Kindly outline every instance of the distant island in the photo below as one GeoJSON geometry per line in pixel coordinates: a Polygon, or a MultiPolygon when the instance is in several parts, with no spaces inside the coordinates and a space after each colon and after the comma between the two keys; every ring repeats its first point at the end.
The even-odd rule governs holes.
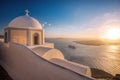
{"type": "Polygon", "coordinates": [[[86,45],[91,45],[95,46],[106,45],[120,45],[120,40],[114,41],[108,41],[96,40],[80,40],[76,41],[73,41],[73,42],[86,45]]]}

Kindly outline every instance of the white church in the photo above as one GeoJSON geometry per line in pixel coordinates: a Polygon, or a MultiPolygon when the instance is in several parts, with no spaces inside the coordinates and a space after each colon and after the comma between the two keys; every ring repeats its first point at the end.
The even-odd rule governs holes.
{"type": "Polygon", "coordinates": [[[39,21],[32,17],[28,15],[28,10],[26,10],[26,15],[18,17],[12,20],[8,25],[7,27],[6,25],[5,32],[5,42],[14,42],[22,44],[31,46],[32,45],[43,45],[44,43],[44,32],[42,28],[42,26],[39,22],[39,21]]]}
{"type": "Polygon", "coordinates": [[[54,48],[54,43],[49,43],[45,42],[44,33],[43,27],[42,26],[37,19],[36,19],[32,17],[28,14],[29,12],[30,11],[26,10],[26,14],[24,16],[20,16],[12,20],[4,29],[4,43],[0,44],[3,46],[0,48],[1,53],[0,54],[2,58],[0,58],[0,64],[8,73],[13,79],[14,80],[93,80],[95,79],[91,77],[91,71],[89,67],[66,60],[63,55],[62,52],[57,49],[54,48]]]}

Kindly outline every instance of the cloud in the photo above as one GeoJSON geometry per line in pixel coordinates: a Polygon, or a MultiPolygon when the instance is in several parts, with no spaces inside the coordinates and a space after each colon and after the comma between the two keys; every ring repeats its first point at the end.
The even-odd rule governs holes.
{"type": "Polygon", "coordinates": [[[104,17],[108,17],[112,16],[111,13],[108,12],[104,14],[104,17]]]}
{"type": "Polygon", "coordinates": [[[52,25],[50,23],[46,22],[45,22],[41,25],[44,27],[50,27],[52,25]]]}
{"type": "Polygon", "coordinates": [[[109,12],[105,13],[101,15],[97,16],[92,19],[91,20],[88,24],[84,25],[85,26],[89,26],[84,30],[82,31],[86,34],[93,35],[102,35],[100,34],[106,30],[104,29],[108,29],[108,24],[109,26],[112,25],[116,26],[120,25],[120,14],[119,16],[120,13],[118,12],[109,12]]]}
{"type": "Polygon", "coordinates": [[[51,26],[51,24],[48,24],[48,26],[51,26]]]}
{"type": "Polygon", "coordinates": [[[47,22],[43,23],[46,24],[47,24],[47,22]]]}
{"type": "Polygon", "coordinates": [[[114,24],[112,25],[119,24],[120,24],[120,15],[119,15],[120,13],[118,12],[107,12],[102,14],[101,14],[94,17],[89,20],[90,19],[85,20],[85,22],[81,23],[79,23],[81,22],[77,20],[75,23],[75,21],[73,22],[65,23],[61,24],[57,25],[59,24],[53,25],[51,26],[52,25],[48,23],[47,24],[47,25],[52,27],[47,27],[46,28],[46,34],[48,35],[52,34],[50,35],[59,36],[64,36],[68,35],[66,36],[72,36],[70,35],[77,37],[77,36],[80,37],[80,36],[84,37],[84,36],[88,37],[92,36],[96,37],[96,36],[98,37],[109,27],[106,25],[110,24],[108,25],[114,24]]]}

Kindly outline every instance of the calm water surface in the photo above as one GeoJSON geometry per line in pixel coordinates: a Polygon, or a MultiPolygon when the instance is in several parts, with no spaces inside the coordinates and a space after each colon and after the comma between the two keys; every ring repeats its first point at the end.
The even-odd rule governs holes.
{"type": "Polygon", "coordinates": [[[103,70],[110,73],[114,75],[116,74],[120,74],[120,45],[113,45],[105,46],[106,45],[99,46],[94,46],[86,45],[78,44],[71,41],[73,40],[61,39],[47,39],[46,41],[50,42],[54,42],[55,44],[55,48],[57,48],[62,51],[64,56],[65,56],[65,58],[71,61],[73,61],[81,64],[86,65],[92,68],[95,68],[103,70]],[[72,49],[67,46],[69,45],[73,45],[77,48],[76,49],[72,49]]]}

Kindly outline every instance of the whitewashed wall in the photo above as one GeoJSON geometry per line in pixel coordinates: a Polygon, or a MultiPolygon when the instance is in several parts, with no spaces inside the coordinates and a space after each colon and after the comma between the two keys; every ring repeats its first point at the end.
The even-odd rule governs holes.
{"type": "Polygon", "coordinates": [[[33,52],[27,48],[25,46],[12,43],[8,43],[10,44],[6,46],[0,46],[0,63],[7,71],[11,77],[15,80],[93,80],[93,79],[87,76],[83,75],[77,73],[62,67],[58,65],[52,63],[44,59],[39,56],[38,56],[33,52]]]}

